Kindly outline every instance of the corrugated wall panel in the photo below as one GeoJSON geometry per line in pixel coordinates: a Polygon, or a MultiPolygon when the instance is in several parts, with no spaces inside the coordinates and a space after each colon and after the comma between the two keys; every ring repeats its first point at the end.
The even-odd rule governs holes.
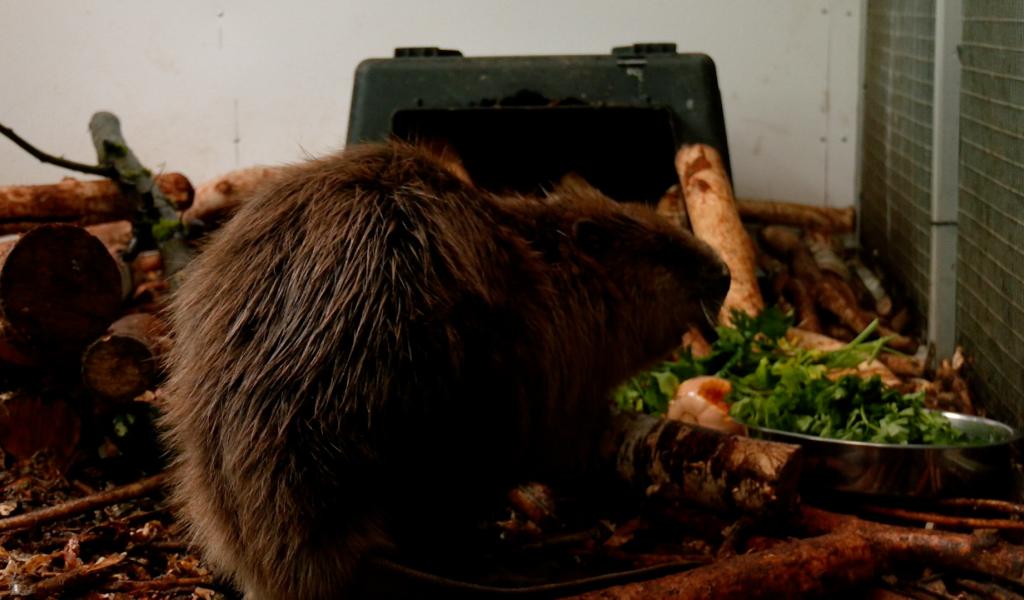
{"type": "Polygon", "coordinates": [[[1020,0],[970,0],[964,2],[964,29],[960,52],[962,68],[960,135],[960,170],[957,309],[958,338],[975,362],[976,388],[989,412],[1024,427],[1024,3],[1020,0]]]}

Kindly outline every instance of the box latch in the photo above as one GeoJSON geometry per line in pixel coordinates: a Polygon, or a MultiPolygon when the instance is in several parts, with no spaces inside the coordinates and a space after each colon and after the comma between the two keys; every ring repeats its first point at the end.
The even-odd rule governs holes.
{"type": "Polygon", "coordinates": [[[630,46],[621,46],[612,48],[612,55],[618,57],[640,57],[658,54],[677,54],[677,46],[675,43],[661,42],[655,43],[635,43],[630,46]]]}
{"type": "Polygon", "coordinates": [[[459,57],[463,56],[461,51],[452,49],[444,49],[436,47],[404,47],[395,49],[394,54],[394,58],[423,57],[459,57]]]}

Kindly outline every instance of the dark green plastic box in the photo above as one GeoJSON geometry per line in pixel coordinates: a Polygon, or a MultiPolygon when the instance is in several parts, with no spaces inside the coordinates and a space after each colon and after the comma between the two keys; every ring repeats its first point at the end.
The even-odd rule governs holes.
{"type": "Polygon", "coordinates": [[[705,54],[677,54],[675,44],[638,44],[613,49],[610,55],[503,57],[464,57],[458,51],[429,48],[400,48],[391,59],[365,59],[356,70],[347,143],[381,140],[393,135],[404,139],[441,138],[456,149],[477,185],[497,191],[534,192],[548,187],[567,172],[576,172],[617,200],[655,202],[677,178],[673,163],[674,151],[684,143],[701,142],[717,147],[729,165],[725,124],[714,62],[705,54]]]}

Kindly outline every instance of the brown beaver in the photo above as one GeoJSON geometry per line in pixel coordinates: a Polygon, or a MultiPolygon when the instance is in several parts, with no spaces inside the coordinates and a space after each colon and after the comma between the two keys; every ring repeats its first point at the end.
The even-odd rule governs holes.
{"type": "Polygon", "coordinates": [[[675,229],[648,208],[614,203],[592,188],[573,183],[544,198],[500,197],[473,188],[424,151],[401,143],[362,146],[296,166],[238,212],[190,266],[170,311],[176,345],[169,358],[166,441],[175,459],[175,497],[197,543],[214,567],[232,578],[249,598],[334,598],[350,593],[362,558],[391,546],[412,524],[463,497],[468,484],[481,489],[520,477],[583,464],[608,413],[608,392],[628,376],[674,349],[688,324],[701,317],[700,302],[720,303],[728,286],[727,270],[708,247],[675,229]]]}

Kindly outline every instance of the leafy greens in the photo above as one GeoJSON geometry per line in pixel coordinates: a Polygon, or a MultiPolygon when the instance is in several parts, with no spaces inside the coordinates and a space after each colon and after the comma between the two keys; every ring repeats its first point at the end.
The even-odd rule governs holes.
{"type": "Polygon", "coordinates": [[[730,405],[730,417],[745,425],[844,440],[902,444],[964,444],[972,441],[963,433],[954,429],[945,417],[924,407],[923,393],[905,394],[885,386],[877,376],[866,379],[855,375],[829,376],[830,372],[852,368],[877,356],[884,346],[885,338],[867,341],[877,327],[874,323],[850,343],[835,351],[808,350],[795,347],[784,336],[793,323],[790,316],[773,306],[754,318],[739,311],[733,313],[734,327],[717,327],[718,336],[708,357],[696,359],[687,350],[676,360],[668,361],[634,377],[614,392],[614,400],[620,409],[657,414],[665,413],[679,383],[689,378],[701,375],[714,375],[730,381],[733,390],[725,399],[730,405]]]}

